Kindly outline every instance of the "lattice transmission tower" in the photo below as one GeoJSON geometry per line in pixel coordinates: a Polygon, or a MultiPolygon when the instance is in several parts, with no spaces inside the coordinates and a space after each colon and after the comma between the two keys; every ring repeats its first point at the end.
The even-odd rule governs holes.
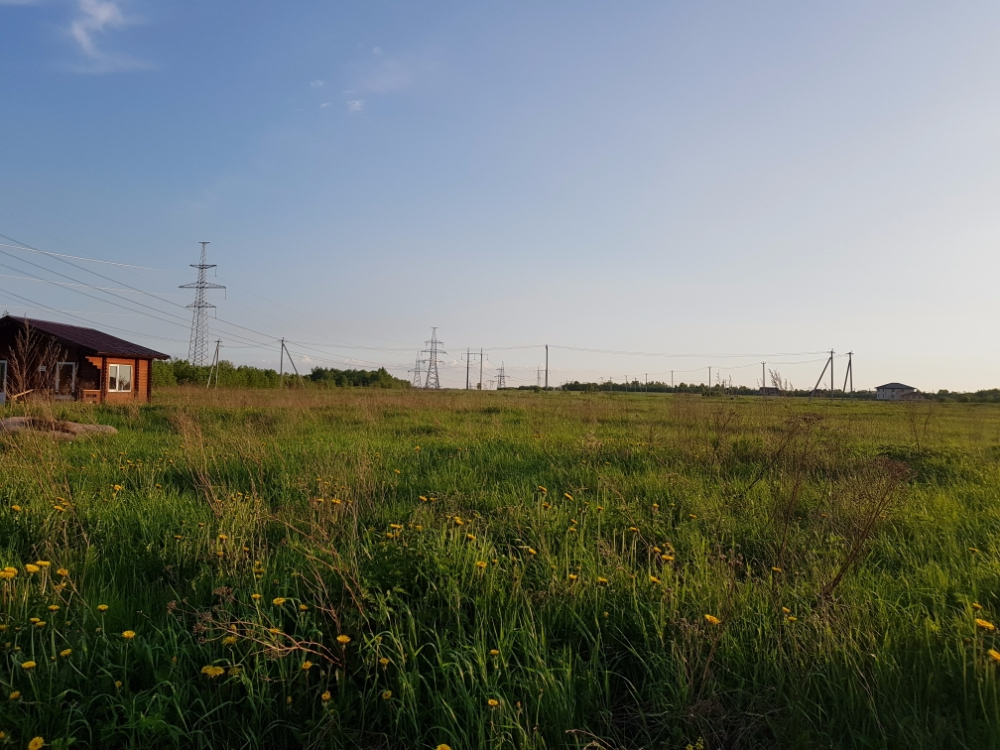
{"type": "Polygon", "coordinates": [[[502,389],[506,387],[506,381],[505,368],[503,362],[498,370],[496,375],[497,389],[502,389]]]}
{"type": "Polygon", "coordinates": [[[409,371],[413,373],[412,384],[413,387],[423,387],[423,382],[421,374],[421,362],[420,356],[421,352],[418,352],[415,367],[409,371]]]}
{"type": "Polygon", "coordinates": [[[422,360],[426,365],[426,380],[424,386],[427,389],[441,389],[439,377],[439,356],[446,353],[442,348],[443,342],[439,341],[436,336],[436,326],[432,330],[432,339],[426,342],[429,347],[420,353],[428,355],[426,359],[422,360]]]}
{"type": "Polygon", "coordinates": [[[193,310],[188,360],[192,365],[199,366],[206,364],[208,348],[208,327],[206,310],[216,307],[206,301],[206,289],[225,289],[224,286],[207,282],[206,278],[208,269],[215,268],[216,264],[207,264],[207,246],[210,242],[202,241],[200,264],[189,264],[194,268],[198,268],[198,278],[197,282],[181,285],[179,288],[196,290],[195,301],[185,307],[193,310]]]}

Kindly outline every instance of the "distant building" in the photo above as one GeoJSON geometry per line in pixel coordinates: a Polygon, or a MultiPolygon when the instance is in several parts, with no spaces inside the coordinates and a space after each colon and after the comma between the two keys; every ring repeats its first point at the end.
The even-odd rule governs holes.
{"type": "Polygon", "coordinates": [[[783,395],[781,388],[765,386],[759,389],[759,394],[763,396],[779,396],[783,395]]]}
{"type": "Polygon", "coordinates": [[[916,388],[896,382],[878,386],[876,389],[876,399],[897,401],[908,400],[915,400],[918,396],[916,388]]]}
{"type": "Polygon", "coordinates": [[[80,400],[96,403],[119,403],[127,401],[149,401],[151,396],[151,372],[153,359],[169,359],[167,355],[93,329],[53,322],[7,316],[0,317],[0,390],[8,396],[21,395],[11,392],[12,388],[22,388],[22,393],[41,392],[50,394],[57,399],[80,400]],[[18,339],[29,330],[33,343],[28,351],[19,350],[18,339]]]}

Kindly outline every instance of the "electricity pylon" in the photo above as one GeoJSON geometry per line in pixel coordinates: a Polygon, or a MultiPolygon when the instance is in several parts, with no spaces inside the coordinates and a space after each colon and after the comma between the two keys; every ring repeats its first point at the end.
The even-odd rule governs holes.
{"type": "Polygon", "coordinates": [[[206,271],[211,268],[215,268],[216,264],[207,264],[207,246],[210,242],[202,241],[200,264],[189,264],[194,268],[198,268],[198,282],[182,285],[179,288],[196,290],[195,302],[186,306],[193,311],[188,360],[192,365],[199,366],[204,365],[207,357],[207,338],[208,330],[206,309],[216,307],[206,301],[205,289],[225,289],[224,286],[206,282],[206,271]]]}
{"type": "Polygon", "coordinates": [[[425,389],[440,389],[439,371],[438,367],[439,363],[439,356],[446,353],[441,347],[443,343],[436,338],[436,326],[432,330],[432,339],[426,342],[429,347],[421,352],[429,355],[424,361],[427,366],[426,373],[425,389]]]}
{"type": "Polygon", "coordinates": [[[423,387],[423,384],[421,374],[421,365],[420,352],[418,352],[414,368],[409,372],[413,372],[412,383],[412,387],[423,387]]]}

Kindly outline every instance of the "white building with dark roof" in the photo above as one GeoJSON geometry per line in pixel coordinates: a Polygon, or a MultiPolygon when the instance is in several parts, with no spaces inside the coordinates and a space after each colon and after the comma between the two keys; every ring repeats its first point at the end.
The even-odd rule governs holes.
{"type": "Polygon", "coordinates": [[[912,399],[917,392],[916,388],[898,382],[894,382],[876,387],[876,400],[890,400],[895,401],[908,400],[912,399]]]}

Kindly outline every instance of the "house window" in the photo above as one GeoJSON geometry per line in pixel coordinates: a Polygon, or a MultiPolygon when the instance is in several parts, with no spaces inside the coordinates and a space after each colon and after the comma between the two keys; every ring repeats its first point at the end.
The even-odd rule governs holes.
{"type": "Polygon", "coordinates": [[[108,368],[108,392],[131,392],[132,376],[132,365],[125,365],[111,364],[108,368]]]}

